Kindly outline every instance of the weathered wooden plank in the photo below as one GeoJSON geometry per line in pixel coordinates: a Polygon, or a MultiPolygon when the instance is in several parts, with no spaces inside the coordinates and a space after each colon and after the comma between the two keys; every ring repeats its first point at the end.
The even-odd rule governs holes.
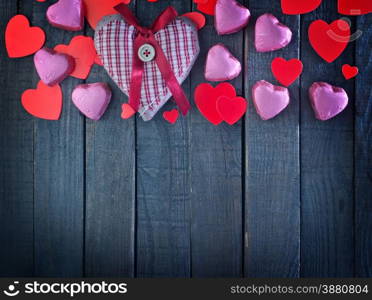
{"type": "Polygon", "coordinates": [[[33,72],[32,58],[9,59],[5,51],[4,32],[9,19],[18,13],[24,14],[32,20],[32,12],[23,7],[17,12],[17,0],[8,1],[0,1],[0,42],[1,46],[0,55],[0,87],[0,176],[0,275],[5,277],[12,276],[33,276],[33,168],[33,119],[23,110],[20,99],[24,90],[32,87],[32,81],[29,74],[33,72]]]}
{"type": "Polygon", "coordinates": [[[322,60],[310,46],[307,35],[308,28],[311,22],[319,18],[330,23],[338,18],[336,1],[323,1],[321,6],[317,10],[302,17],[301,28],[301,57],[305,67],[305,71],[301,85],[301,209],[302,215],[301,238],[301,275],[305,277],[353,277],[354,262],[353,231],[353,163],[353,110],[354,88],[353,81],[345,81],[341,72],[341,66],[345,63],[353,64],[354,49],[353,44],[349,45],[344,53],[334,62],[330,64],[322,60]],[[340,115],[328,121],[324,122],[315,119],[308,97],[308,89],[314,81],[325,81],[331,84],[345,88],[349,96],[351,102],[346,110],[340,115]]]}
{"type": "MultiPolygon", "coordinates": [[[[83,248],[84,184],[84,119],[74,106],[71,100],[71,93],[73,88],[83,81],[69,77],[61,85],[63,92],[63,110],[60,121],[35,120],[35,147],[34,151],[35,189],[34,193],[35,201],[35,276],[78,277],[82,276],[83,248]]],[[[47,46],[52,48],[57,44],[63,43],[68,44],[73,36],[84,33],[79,31],[74,33],[55,28],[49,25],[45,17],[45,13],[50,2],[42,3],[33,1],[35,22],[45,30],[47,37],[47,46]]],[[[35,74],[34,81],[35,85],[38,80],[35,74]]]]}
{"type": "MultiPolygon", "coordinates": [[[[189,158],[189,119],[181,117],[174,126],[169,124],[161,117],[163,111],[175,108],[174,104],[170,102],[158,114],[153,120],[146,122],[137,117],[137,264],[137,277],[188,277],[190,273],[190,217],[189,158]]],[[[137,16],[145,25],[149,26],[158,14],[169,5],[173,5],[180,14],[190,10],[190,1],[160,1],[156,3],[149,3],[145,0],[137,1],[137,16]]],[[[183,84],[184,91],[189,95],[189,80],[183,84]]]]}
{"type": "MultiPolygon", "coordinates": [[[[245,123],[245,240],[245,277],[299,277],[300,223],[300,176],[299,153],[299,79],[289,87],[291,99],[289,106],[276,118],[266,121],[260,119],[251,101],[245,123]]],[[[266,80],[275,85],[280,85],[273,76],[271,70],[271,63],[274,58],[281,57],[286,59],[299,58],[300,17],[281,14],[280,1],[268,1],[250,1],[252,16],[246,36],[247,44],[246,54],[247,68],[245,79],[245,93],[247,98],[252,99],[252,87],[258,80],[266,80]],[[265,13],[270,13],[276,16],[280,21],[291,29],[293,34],[291,43],[283,49],[274,52],[258,53],[254,45],[254,29],[257,18],[265,13]]]]}
{"type": "MultiPolygon", "coordinates": [[[[232,126],[225,124],[214,126],[205,119],[194,105],[191,116],[190,156],[191,196],[191,210],[192,220],[191,227],[192,263],[192,277],[239,277],[242,273],[242,170],[241,166],[242,160],[242,121],[232,126]]],[[[207,17],[207,26],[200,31],[199,37],[201,48],[201,53],[191,73],[192,93],[199,83],[206,82],[204,75],[204,65],[209,48],[218,43],[224,43],[241,62],[243,57],[243,31],[232,35],[218,36],[213,25],[213,17],[207,17]]],[[[242,95],[243,73],[231,83],[235,86],[238,95],[242,95]]]]}
{"type": "MultiPolygon", "coordinates": [[[[85,265],[85,275],[89,277],[93,276],[133,277],[135,269],[135,158],[135,118],[123,121],[120,116],[122,103],[128,101],[126,97],[103,69],[103,67],[95,66],[86,82],[108,82],[113,93],[111,103],[103,117],[98,122],[86,119],[86,202],[85,265]]],[[[88,35],[94,36],[93,29],[88,29],[88,35]]],[[[130,8],[135,6],[133,1],[130,8]]]]}
{"type": "Polygon", "coordinates": [[[357,24],[357,29],[363,31],[362,37],[356,41],[356,64],[360,70],[360,74],[356,79],[355,116],[355,190],[355,245],[356,249],[355,254],[355,266],[356,276],[363,277],[372,277],[372,182],[372,92],[371,88],[372,84],[372,73],[371,38],[372,34],[371,21],[371,15],[358,17],[357,24]]]}

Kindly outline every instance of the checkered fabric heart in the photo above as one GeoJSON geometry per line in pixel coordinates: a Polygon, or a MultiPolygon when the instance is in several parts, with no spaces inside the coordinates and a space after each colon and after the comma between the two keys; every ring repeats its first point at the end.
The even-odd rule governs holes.
{"type": "MultiPolygon", "coordinates": [[[[133,51],[133,42],[136,35],[136,29],[125,22],[120,15],[112,15],[104,18],[99,24],[96,29],[95,38],[95,45],[105,68],[110,76],[123,92],[129,96],[133,51]]],[[[197,29],[187,18],[179,17],[169,24],[165,29],[161,30],[154,35],[162,48],[173,70],[176,77],[180,84],[186,79],[199,53],[199,46],[197,29]]],[[[142,85],[139,112],[142,117],[145,121],[151,120],[158,111],[168,100],[172,96],[157,66],[155,61],[145,63],[142,85]]]]}

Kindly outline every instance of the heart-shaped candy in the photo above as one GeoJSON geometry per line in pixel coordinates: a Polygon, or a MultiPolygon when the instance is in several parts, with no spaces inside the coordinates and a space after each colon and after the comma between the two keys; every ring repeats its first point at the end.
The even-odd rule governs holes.
{"type": "Polygon", "coordinates": [[[54,4],[49,7],[46,14],[48,22],[53,26],[63,29],[73,31],[78,31],[83,29],[84,25],[84,15],[83,0],[60,0],[54,4]]]}
{"type": "Polygon", "coordinates": [[[346,80],[356,77],[358,73],[359,72],[358,67],[354,66],[350,66],[349,64],[344,64],[342,67],[342,72],[346,80]]]}
{"type": "MultiPolygon", "coordinates": [[[[133,42],[137,33],[135,28],[124,21],[121,15],[111,15],[103,18],[96,28],[95,37],[95,44],[105,68],[111,77],[121,90],[128,96],[132,70],[132,56],[139,53],[133,53],[133,42]]],[[[192,21],[185,17],[179,17],[163,29],[159,31],[154,35],[162,48],[168,60],[179,83],[182,83],[187,77],[199,53],[198,31],[192,21]]],[[[144,63],[144,70],[142,84],[139,112],[143,119],[146,121],[150,120],[167,101],[172,95],[163,77],[158,68],[156,61],[154,60],[144,63]]]]}
{"type": "Polygon", "coordinates": [[[163,114],[163,118],[168,122],[172,124],[175,124],[179,116],[179,111],[176,109],[174,109],[170,111],[165,111],[163,114]]]}
{"type": "Polygon", "coordinates": [[[216,30],[219,35],[230,34],[234,33],[239,31],[247,25],[250,17],[250,11],[245,7],[240,4],[235,0],[217,0],[215,11],[215,26],[216,30]]]}
{"type": "Polygon", "coordinates": [[[310,12],[314,10],[321,4],[322,0],[293,0],[281,0],[281,7],[284,14],[294,15],[299,14],[304,14],[310,12]]]}
{"type": "Polygon", "coordinates": [[[206,14],[210,15],[214,15],[215,13],[215,8],[217,0],[196,0],[195,3],[197,3],[197,9],[206,14]]]}
{"type": "Polygon", "coordinates": [[[232,97],[220,96],[217,101],[216,106],[218,112],[224,121],[228,123],[230,125],[232,125],[239,121],[246,112],[247,108],[247,100],[242,97],[232,97]]]}
{"type": "Polygon", "coordinates": [[[338,0],[338,11],[340,14],[349,15],[360,15],[367,14],[372,12],[372,1],[370,0],[338,0]]]}
{"type": "Polygon", "coordinates": [[[310,43],[313,48],[317,53],[322,58],[329,63],[333,62],[334,60],[338,58],[345,49],[349,41],[350,37],[350,26],[345,20],[339,19],[329,24],[322,20],[317,20],[311,23],[308,30],[308,34],[310,43]]]}
{"type": "Polygon", "coordinates": [[[21,15],[16,15],[10,19],[7,25],[5,35],[6,49],[10,58],[17,58],[27,56],[32,54],[38,51],[43,45],[45,41],[45,33],[41,28],[37,27],[30,27],[29,20],[25,16],[21,15]]]}
{"type": "Polygon", "coordinates": [[[325,82],[314,82],[309,89],[309,95],[312,106],[315,113],[316,118],[323,121],[328,120],[334,117],[343,111],[346,107],[348,103],[348,96],[344,89],[337,87],[331,85],[325,82]]]}
{"type": "Polygon", "coordinates": [[[209,49],[208,53],[205,68],[205,76],[206,80],[211,81],[222,81],[231,80],[235,78],[240,75],[241,69],[241,64],[238,59],[234,57],[228,49],[222,44],[218,44],[209,49]]]}
{"type": "Polygon", "coordinates": [[[52,87],[47,86],[40,80],[38,84],[36,90],[26,90],[22,95],[21,102],[25,110],[32,115],[38,118],[49,120],[59,120],[62,109],[62,91],[59,85],[56,85],[52,87]]]}
{"type": "Polygon", "coordinates": [[[258,52],[267,52],[277,50],[283,48],[289,44],[292,38],[292,33],[290,29],[286,26],[280,23],[276,17],[271,14],[266,13],[262,15],[257,19],[255,29],[255,47],[258,52]]]}
{"type": "Polygon", "coordinates": [[[221,83],[215,87],[214,87],[208,83],[199,84],[194,93],[195,104],[203,116],[210,122],[215,125],[220,124],[223,120],[221,116],[217,110],[217,101],[219,97],[224,96],[229,97],[227,98],[232,98],[236,96],[236,92],[234,87],[229,83],[221,83]]]}
{"type": "Polygon", "coordinates": [[[77,86],[74,90],[72,94],[72,100],[76,107],[87,117],[93,120],[99,120],[102,116],[106,110],[109,104],[111,99],[112,93],[108,85],[105,83],[98,82],[100,83],[85,84],[81,84],[77,86]]]}
{"type": "Polygon", "coordinates": [[[34,57],[34,61],[35,67],[40,78],[46,85],[52,86],[59,83],[65,79],[73,71],[75,63],[73,58],[69,55],[63,54],[58,53],[53,50],[47,48],[43,48],[37,52],[34,57]]]}
{"type": "Polygon", "coordinates": [[[279,86],[275,86],[265,80],[261,80],[254,85],[252,89],[253,102],[255,107],[258,114],[262,120],[268,120],[273,118],[283,111],[289,104],[290,100],[289,92],[287,88],[279,86]]]}
{"type": "Polygon", "coordinates": [[[124,103],[122,106],[122,111],[121,118],[124,119],[128,119],[132,117],[136,112],[128,103],[124,103]]]}
{"type": "Polygon", "coordinates": [[[302,72],[303,68],[303,65],[301,61],[297,59],[292,59],[288,61],[280,57],[276,57],[272,62],[271,66],[273,74],[278,81],[279,82],[283,85],[285,86],[289,86],[299,77],[302,72]]]}

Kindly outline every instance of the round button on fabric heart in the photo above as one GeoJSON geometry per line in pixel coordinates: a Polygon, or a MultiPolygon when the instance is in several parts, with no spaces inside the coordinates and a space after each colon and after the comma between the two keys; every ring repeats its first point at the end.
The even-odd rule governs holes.
{"type": "Polygon", "coordinates": [[[155,57],[155,50],[153,46],[149,44],[144,44],[139,48],[138,55],[141,61],[145,62],[149,62],[153,60],[155,57]]]}

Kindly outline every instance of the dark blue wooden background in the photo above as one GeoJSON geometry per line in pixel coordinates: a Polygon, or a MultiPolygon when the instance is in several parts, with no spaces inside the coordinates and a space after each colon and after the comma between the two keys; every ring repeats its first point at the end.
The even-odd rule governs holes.
{"type": "MultiPolygon", "coordinates": [[[[8,59],[4,49],[4,32],[7,21],[17,13],[25,14],[32,22],[46,31],[48,47],[69,42],[73,35],[94,33],[87,25],[85,32],[72,33],[51,27],[45,19],[46,8],[55,0],[42,3],[30,0],[1,0],[0,5],[1,56],[0,65],[0,276],[35,276],[208,277],[372,277],[372,104],[371,15],[350,18],[354,32],[362,29],[363,36],[349,45],[346,51],[332,65],[325,62],[310,48],[306,30],[312,20],[321,19],[329,22],[341,17],[337,12],[336,0],[327,0],[314,12],[299,17],[281,14],[280,0],[244,0],[253,16],[246,30],[233,35],[218,37],[213,27],[213,18],[208,17],[208,25],[200,32],[201,54],[189,78],[183,85],[191,99],[194,88],[203,81],[203,68],[207,50],[215,43],[223,41],[244,64],[244,73],[233,82],[239,94],[248,98],[250,106],[247,116],[235,126],[222,125],[215,127],[206,121],[194,107],[192,113],[172,126],[163,120],[160,113],[153,121],[145,123],[138,118],[125,121],[120,119],[121,104],[127,100],[101,68],[96,65],[86,82],[107,81],[115,92],[112,103],[101,121],[95,122],[84,118],[73,105],[70,99],[71,90],[82,80],[70,78],[63,82],[64,106],[61,120],[57,122],[44,121],[29,116],[21,107],[20,96],[25,89],[34,88],[38,80],[31,57],[19,59],[8,59]],[[274,120],[264,122],[255,114],[251,99],[251,87],[258,80],[264,79],[276,83],[270,71],[271,60],[277,56],[302,58],[305,73],[290,89],[292,101],[288,109],[274,120]],[[316,121],[309,103],[307,91],[312,82],[321,80],[344,87],[350,96],[350,105],[341,115],[327,122],[316,121]],[[262,54],[255,51],[253,43],[254,24],[257,17],[266,12],[273,13],[293,30],[293,42],[283,50],[262,54]],[[345,81],[340,68],[345,63],[359,66],[360,74],[356,80],[345,81]]],[[[147,25],[168,5],[174,5],[181,14],[195,9],[191,0],[160,0],[155,4],[139,0],[130,5],[147,25]]],[[[164,109],[174,108],[169,102],[164,109]]]]}

